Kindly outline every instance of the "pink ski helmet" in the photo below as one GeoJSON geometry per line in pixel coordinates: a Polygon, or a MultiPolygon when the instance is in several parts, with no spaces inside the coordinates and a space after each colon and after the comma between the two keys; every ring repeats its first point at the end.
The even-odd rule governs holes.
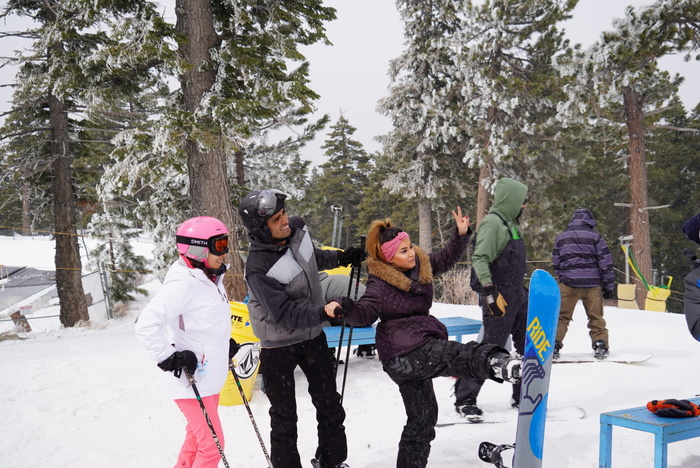
{"type": "Polygon", "coordinates": [[[201,216],[188,219],[179,226],[176,232],[176,243],[179,253],[183,258],[189,267],[194,267],[188,260],[195,260],[203,263],[209,269],[207,256],[209,252],[215,255],[225,255],[228,251],[228,229],[221,221],[215,218],[206,216],[201,216]]]}

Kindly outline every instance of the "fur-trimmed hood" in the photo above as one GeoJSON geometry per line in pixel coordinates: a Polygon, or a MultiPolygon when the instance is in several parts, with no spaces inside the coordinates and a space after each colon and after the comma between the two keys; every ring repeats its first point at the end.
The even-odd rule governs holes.
{"type": "Polygon", "coordinates": [[[365,292],[359,300],[355,302],[351,313],[346,315],[346,322],[354,326],[368,326],[380,319],[376,333],[376,342],[379,359],[383,361],[405,354],[424,345],[430,339],[448,339],[447,331],[444,325],[430,314],[434,295],[433,278],[453,268],[465,251],[471,235],[459,236],[455,229],[449,242],[443,249],[429,254],[416,247],[416,266],[409,271],[403,272],[384,262],[370,257],[367,261],[368,275],[365,292]]]}
{"type": "MultiPolygon", "coordinates": [[[[367,265],[368,273],[376,276],[380,279],[403,291],[410,291],[411,287],[411,279],[402,272],[390,265],[382,261],[369,257],[367,260],[367,265]]],[[[423,250],[414,245],[418,270],[418,282],[422,284],[431,284],[433,279],[432,270],[429,257],[423,250]]]]}

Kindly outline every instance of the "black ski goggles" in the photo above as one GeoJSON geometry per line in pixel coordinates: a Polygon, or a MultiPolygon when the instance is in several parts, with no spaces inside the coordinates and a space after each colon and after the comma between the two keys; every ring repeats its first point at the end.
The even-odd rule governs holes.
{"type": "Polygon", "coordinates": [[[181,244],[206,247],[210,253],[217,256],[224,255],[229,252],[228,243],[228,234],[224,234],[220,235],[214,236],[206,240],[182,236],[176,236],[176,242],[181,244]]]}
{"type": "Polygon", "coordinates": [[[257,216],[265,219],[271,216],[276,212],[280,202],[282,202],[286,199],[286,195],[282,192],[277,190],[261,190],[257,198],[255,208],[257,216]]]}

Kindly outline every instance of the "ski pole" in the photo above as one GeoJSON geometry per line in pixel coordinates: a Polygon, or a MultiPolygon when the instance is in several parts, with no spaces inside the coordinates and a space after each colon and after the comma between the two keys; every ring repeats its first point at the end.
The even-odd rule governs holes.
{"type": "MultiPolygon", "coordinates": [[[[341,330],[339,336],[339,340],[336,358],[335,365],[335,370],[334,374],[336,377],[340,361],[345,328],[345,318],[343,317],[341,325],[341,330]]],[[[349,281],[348,286],[347,298],[351,295],[352,287],[352,282],[355,271],[355,266],[353,263],[351,266],[349,281]]],[[[346,360],[346,366],[347,364],[347,358],[346,360]]],[[[359,278],[359,271],[358,276],[359,278]]]]}
{"type": "Polygon", "coordinates": [[[206,409],[196,385],[193,375],[189,373],[186,367],[183,367],[186,376],[188,381],[192,387],[197,399],[199,403],[208,426],[212,435],[225,467],[229,468],[229,465],[223,451],[215,430],[207,413],[206,409]]]}
{"type": "Polygon", "coordinates": [[[235,371],[236,364],[231,361],[229,366],[241,396],[243,402],[246,408],[253,427],[259,442],[264,455],[268,464],[269,468],[273,468],[272,464],[259,430],[254,418],[253,414],[246,397],[240,381],[235,371]]]}
{"type": "MultiPolygon", "coordinates": [[[[348,368],[349,364],[351,344],[353,331],[353,327],[351,325],[348,340],[346,355],[346,359],[342,383],[341,390],[341,406],[344,398],[344,392],[347,375],[348,368]]],[[[355,288],[353,296],[353,302],[357,301],[362,266],[360,261],[357,266],[357,273],[355,283],[355,288]]],[[[366,236],[361,236],[360,248],[364,251],[365,245],[366,236]]],[[[349,282],[352,283],[352,276],[349,282]]],[[[350,294],[350,286],[349,290],[348,297],[350,294]]]]}

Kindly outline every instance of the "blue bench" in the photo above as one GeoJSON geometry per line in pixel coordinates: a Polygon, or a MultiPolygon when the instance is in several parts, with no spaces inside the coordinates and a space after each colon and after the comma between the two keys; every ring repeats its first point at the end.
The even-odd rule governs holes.
{"type": "MultiPolygon", "coordinates": [[[[612,450],[612,433],[613,425],[651,433],[655,435],[654,444],[654,468],[667,468],[667,443],[685,440],[700,436],[700,417],[688,418],[661,418],[644,407],[626,409],[600,414],[600,435],[599,468],[611,468],[612,450]]],[[[690,398],[689,401],[700,404],[700,398],[690,398]]]]}
{"type": "MultiPolygon", "coordinates": [[[[477,334],[481,327],[481,321],[463,317],[448,317],[439,319],[447,328],[449,337],[454,336],[456,341],[462,342],[462,335],[477,334]]],[[[375,325],[367,327],[354,327],[352,335],[352,345],[363,345],[375,343],[375,325]]],[[[339,326],[324,327],[329,347],[334,348],[338,346],[340,334],[343,327],[339,326]]],[[[346,328],[343,337],[343,346],[348,346],[349,328],[346,328]]]]}

